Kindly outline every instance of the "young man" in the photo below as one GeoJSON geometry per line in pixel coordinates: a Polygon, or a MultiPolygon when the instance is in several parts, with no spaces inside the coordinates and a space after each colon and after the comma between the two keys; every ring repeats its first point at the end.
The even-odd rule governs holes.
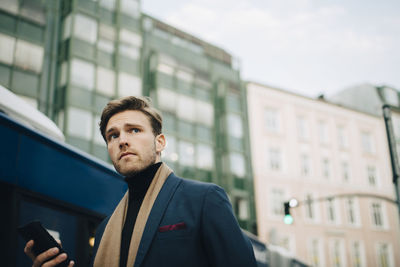
{"type": "MultiPolygon", "coordinates": [[[[93,267],[144,266],[154,267],[163,266],[256,266],[253,250],[249,240],[242,232],[232,212],[231,206],[224,190],[216,185],[187,180],[177,177],[167,165],[161,162],[161,153],[167,143],[162,131],[162,119],[160,113],[152,107],[148,99],[133,97],[126,97],[119,100],[110,101],[104,109],[101,117],[100,130],[106,142],[109,155],[116,170],[125,177],[129,189],[112,214],[101,223],[97,230],[94,250],[93,267]]],[[[47,251],[35,258],[31,251],[33,241],[29,241],[24,251],[34,260],[34,266],[54,266],[65,259],[67,255],[61,255],[50,261],[52,250],[47,251]]],[[[69,266],[73,266],[72,261],[69,266]]]]}

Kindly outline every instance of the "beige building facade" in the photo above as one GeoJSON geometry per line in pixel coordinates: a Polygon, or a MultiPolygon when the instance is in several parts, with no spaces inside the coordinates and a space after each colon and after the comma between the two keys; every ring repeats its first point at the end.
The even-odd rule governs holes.
{"type": "Polygon", "coordinates": [[[259,238],[269,244],[284,247],[297,258],[313,266],[374,266],[391,267],[400,266],[400,248],[399,215],[397,207],[391,200],[395,199],[390,160],[383,118],[363,113],[328,103],[322,99],[313,99],[249,81],[247,85],[251,149],[254,175],[256,208],[259,238]],[[295,221],[289,226],[283,223],[284,214],[283,203],[294,197],[301,203],[290,211],[295,221]]]}

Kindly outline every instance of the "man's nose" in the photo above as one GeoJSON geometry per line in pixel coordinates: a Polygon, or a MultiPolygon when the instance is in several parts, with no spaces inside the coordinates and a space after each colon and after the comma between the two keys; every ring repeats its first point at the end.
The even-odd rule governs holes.
{"type": "Polygon", "coordinates": [[[120,133],[119,140],[119,146],[121,150],[124,146],[129,146],[128,136],[124,133],[120,133]]]}

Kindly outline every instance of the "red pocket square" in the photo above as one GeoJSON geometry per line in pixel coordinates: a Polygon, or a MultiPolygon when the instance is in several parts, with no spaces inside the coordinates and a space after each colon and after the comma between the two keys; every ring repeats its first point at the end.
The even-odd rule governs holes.
{"type": "Polygon", "coordinates": [[[186,224],[184,222],[180,222],[182,223],[179,223],[171,225],[167,225],[159,227],[159,232],[164,232],[168,231],[184,229],[186,228],[186,224]]]}

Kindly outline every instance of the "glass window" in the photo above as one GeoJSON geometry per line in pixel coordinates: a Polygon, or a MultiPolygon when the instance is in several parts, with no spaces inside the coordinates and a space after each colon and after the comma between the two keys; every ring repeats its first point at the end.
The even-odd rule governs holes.
{"type": "Polygon", "coordinates": [[[43,59],[44,51],[43,47],[18,39],[16,45],[15,61],[15,65],[16,65],[24,69],[26,69],[34,71],[38,73],[41,72],[42,68],[43,59]]]}
{"type": "Polygon", "coordinates": [[[311,220],[314,220],[316,217],[315,210],[315,206],[313,200],[313,198],[311,194],[307,194],[306,197],[305,207],[306,213],[306,217],[311,220]]]}
{"type": "Polygon", "coordinates": [[[277,110],[276,109],[266,108],[264,111],[264,124],[267,131],[274,132],[278,132],[280,129],[280,125],[279,114],[277,110]]]}
{"type": "Polygon", "coordinates": [[[321,242],[317,239],[311,239],[309,243],[309,253],[310,261],[312,264],[312,266],[319,267],[325,266],[324,265],[323,261],[322,263],[323,258],[322,255],[323,251],[321,247],[321,242]]]}
{"type": "Polygon", "coordinates": [[[142,82],[140,78],[139,77],[130,75],[126,73],[121,72],[118,77],[118,93],[120,97],[127,96],[141,96],[142,94],[142,82]]]}
{"type": "Polygon", "coordinates": [[[196,166],[199,168],[207,169],[211,169],[213,168],[214,160],[214,156],[212,147],[208,145],[204,144],[197,144],[197,151],[196,166]]]}
{"type": "Polygon", "coordinates": [[[347,183],[348,182],[350,181],[350,169],[349,165],[347,161],[342,161],[341,164],[342,176],[343,182],[347,183]]]}
{"type": "Polygon", "coordinates": [[[319,121],[318,124],[319,138],[321,143],[326,144],[329,142],[328,130],[328,126],[327,126],[326,122],[322,121],[319,121]]]}
{"type": "Polygon", "coordinates": [[[105,140],[103,138],[99,129],[100,116],[95,116],[93,122],[94,141],[97,144],[104,146],[106,146],[105,140]]]}
{"type": "Polygon", "coordinates": [[[282,169],[282,157],[280,149],[276,148],[271,148],[268,150],[269,162],[269,169],[273,171],[278,171],[282,169]]]}
{"type": "MultiPolygon", "coordinates": [[[[9,12],[14,14],[18,14],[18,9],[19,5],[18,0],[4,0],[0,1],[0,9],[5,10],[9,12]]],[[[1,41],[0,43],[1,45],[1,41]]]]}
{"type": "Polygon", "coordinates": [[[378,185],[377,184],[377,174],[375,166],[367,166],[367,173],[369,185],[374,186],[378,185]]]}
{"type": "Polygon", "coordinates": [[[73,58],[70,65],[71,67],[70,73],[71,77],[70,81],[74,85],[91,90],[93,90],[94,86],[94,78],[95,72],[94,65],[91,63],[79,59],[73,58]]]}
{"type": "Polygon", "coordinates": [[[20,15],[31,20],[41,24],[45,24],[45,15],[44,2],[40,0],[22,0],[21,3],[20,11],[20,15]]]}
{"type": "Polygon", "coordinates": [[[329,222],[336,222],[337,218],[337,216],[335,202],[333,199],[328,199],[326,205],[327,203],[327,218],[329,222]]]}
{"type": "Polygon", "coordinates": [[[398,92],[394,89],[386,87],[383,90],[384,97],[387,103],[394,106],[399,106],[399,101],[398,92]]]}
{"type": "Polygon", "coordinates": [[[345,266],[345,251],[343,242],[340,240],[332,240],[331,245],[332,265],[330,266],[337,267],[345,266]]]}
{"type": "Polygon", "coordinates": [[[377,202],[373,202],[371,206],[372,218],[372,222],[375,227],[383,227],[384,225],[383,217],[383,213],[381,203],[377,202]]]}
{"type": "Polygon", "coordinates": [[[210,103],[198,100],[196,102],[196,121],[207,126],[212,127],[214,124],[214,108],[210,103]]]}
{"type": "Polygon", "coordinates": [[[230,153],[230,168],[232,173],[239,177],[244,177],[245,175],[246,170],[245,165],[245,160],[243,155],[239,153],[233,152],[234,153],[230,153]]]}
{"type": "Polygon", "coordinates": [[[139,1],[137,0],[121,0],[120,7],[121,12],[122,12],[130,16],[137,18],[139,18],[140,14],[140,10],[139,1]]]}
{"type": "Polygon", "coordinates": [[[361,133],[362,145],[363,151],[367,153],[373,154],[375,151],[374,147],[371,133],[367,132],[363,132],[361,133]]]}
{"type": "Polygon", "coordinates": [[[311,164],[310,157],[308,155],[304,154],[302,154],[300,158],[301,169],[300,170],[302,176],[306,177],[310,176],[311,170],[311,164]]]}
{"type": "Polygon", "coordinates": [[[13,60],[15,44],[15,38],[10,36],[6,35],[0,33],[0,61],[11,65],[12,63],[13,65],[13,60]]]}
{"type": "Polygon", "coordinates": [[[177,94],[173,91],[164,88],[160,88],[157,90],[158,106],[159,108],[164,111],[168,111],[175,112],[176,107],[177,103],[177,94]]]}
{"type": "Polygon", "coordinates": [[[171,66],[163,63],[159,63],[157,67],[157,71],[164,73],[168,75],[171,75],[171,77],[174,73],[174,68],[171,66]]]}
{"type": "Polygon", "coordinates": [[[211,129],[201,125],[197,125],[196,130],[196,138],[199,140],[211,143],[212,141],[213,143],[213,134],[211,129]]]}
{"type": "Polygon", "coordinates": [[[104,8],[109,10],[113,11],[115,10],[115,6],[116,0],[99,0],[99,5],[104,8]]]}
{"type": "Polygon", "coordinates": [[[354,198],[347,198],[345,201],[346,206],[347,220],[349,224],[354,225],[358,225],[359,223],[358,208],[356,204],[357,204],[354,198]]]}
{"type": "Polygon", "coordinates": [[[114,28],[110,26],[104,24],[100,24],[99,29],[99,39],[97,43],[97,47],[101,50],[107,52],[111,54],[114,53],[115,47],[114,43],[116,38],[116,33],[114,28]]]}
{"type": "Polygon", "coordinates": [[[366,266],[364,258],[364,250],[362,245],[360,241],[355,241],[351,243],[351,266],[356,267],[361,267],[366,266]]]}
{"type": "Polygon", "coordinates": [[[194,155],[195,153],[193,144],[185,141],[179,141],[179,162],[181,165],[188,166],[194,166],[194,155]]]}
{"type": "Polygon", "coordinates": [[[393,260],[392,256],[393,258],[391,247],[386,243],[379,243],[377,246],[377,255],[378,267],[393,267],[394,265],[393,260]]]}
{"type": "Polygon", "coordinates": [[[182,80],[188,83],[192,83],[193,81],[193,74],[189,72],[182,70],[178,70],[176,74],[177,77],[182,80]]]}
{"type": "Polygon", "coordinates": [[[140,35],[136,33],[129,31],[123,28],[120,32],[120,39],[119,50],[121,55],[124,55],[132,59],[138,59],[140,56],[140,47],[142,43],[142,39],[140,35]]]}
{"type": "Polygon", "coordinates": [[[68,108],[68,119],[67,132],[69,135],[83,138],[89,141],[92,137],[92,116],[91,112],[81,109],[73,107],[68,108]]]}
{"type": "Polygon", "coordinates": [[[231,110],[240,111],[241,109],[241,100],[239,95],[237,94],[228,93],[227,98],[227,105],[231,110]]]}
{"type": "Polygon", "coordinates": [[[230,135],[237,138],[242,138],[243,136],[243,130],[242,119],[240,115],[230,113],[227,115],[228,131],[229,135],[230,135]]]}
{"type": "Polygon", "coordinates": [[[163,157],[167,160],[173,162],[179,161],[178,160],[177,145],[176,138],[173,136],[167,136],[166,139],[166,146],[164,150],[163,151],[163,157]]]}
{"type": "Polygon", "coordinates": [[[238,215],[239,219],[244,220],[250,219],[249,218],[249,214],[248,201],[246,199],[242,198],[238,198],[237,201],[238,211],[238,215]]]}
{"type": "Polygon", "coordinates": [[[96,42],[97,38],[97,31],[98,24],[97,26],[97,21],[85,15],[80,14],[76,14],[75,16],[74,31],[74,36],[80,39],[90,43],[93,44],[96,42]]]}
{"type": "Polygon", "coordinates": [[[298,117],[297,119],[297,123],[298,137],[302,140],[308,140],[309,136],[309,133],[307,121],[304,117],[298,117]]]}
{"type": "Polygon", "coordinates": [[[115,74],[113,71],[99,66],[97,69],[97,87],[98,91],[108,96],[113,96],[115,92],[115,74]]]}
{"type": "Polygon", "coordinates": [[[284,192],[282,189],[278,188],[272,188],[271,197],[271,205],[272,215],[279,216],[284,215],[283,204],[285,201],[285,197],[284,192]]]}
{"type": "Polygon", "coordinates": [[[72,15],[70,14],[66,16],[63,22],[63,40],[65,40],[71,37],[72,17],[71,19],[72,15]]]}
{"type": "Polygon", "coordinates": [[[178,96],[177,110],[177,114],[179,118],[185,119],[189,121],[194,122],[195,120],[195,100],[192,98],[187,96],[181,95],[178,96]]]}
{"type": "Polygon", "coordinates": [[[344,127],[343,126],[339,126],[341,127],[338,127],[338,139],[339,147],[343,149],[344,148],[348,148],[348,142],[347,133],[344,127]]]}
{"type": "Polygon", "coordinates": [[[329,179],[330,177],[330,162],[328,158],[323,158],[322,161],[322,177],[326,179],[329,179]]]}

